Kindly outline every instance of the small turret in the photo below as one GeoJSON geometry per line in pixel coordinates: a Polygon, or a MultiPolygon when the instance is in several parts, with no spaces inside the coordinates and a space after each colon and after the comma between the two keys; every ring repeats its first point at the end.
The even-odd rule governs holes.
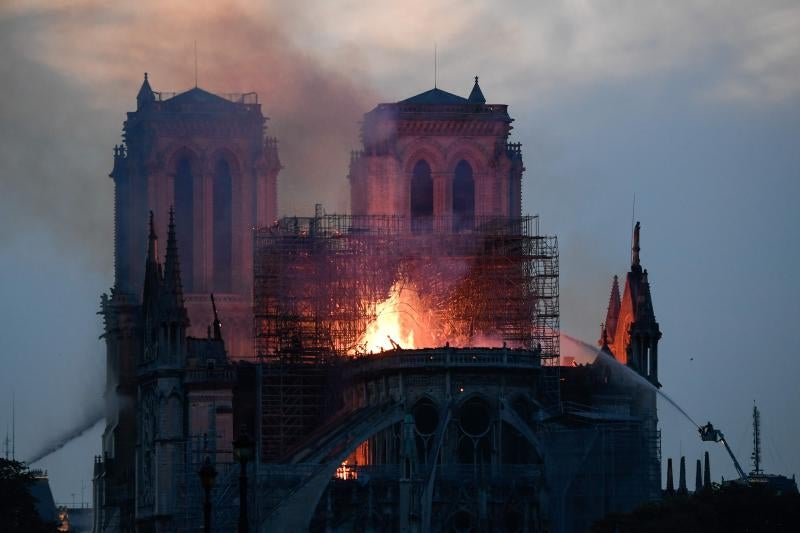
{"type": "Polygon", "coordinates": [[[474,81],[474,85],[470,94],[468,98],[468,103],[481,104],[485,104],[486,100],[479,85],[478,80],[479,80],[478,76],[475,76],[474,81]]]}
{"type": "Polygon", "coordinates": [[[169,303],[178,307],[183,307],[183,298],[181,278],[174,219],[174,208],[170,206],[167,245],[164,269],[164,290],[165,296],[169,299],[169,303]]]}
{"type": "Polygon", "coordinates": [[[147,106],[155,101],[155,94],[150,85],[148,79],[148,73],[144,72],[144,80],[137,95],[137,110],[142,110],[147,106]]]}

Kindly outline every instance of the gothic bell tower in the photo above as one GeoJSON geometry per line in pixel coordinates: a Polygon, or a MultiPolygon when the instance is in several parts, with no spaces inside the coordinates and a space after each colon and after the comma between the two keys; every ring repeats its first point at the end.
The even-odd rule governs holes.
{"type": "Polygon", "coordinates": [[[219,96],[196,87],[179,95],[153,91],[146,75],[138,94],[136,111],[129,112],[123,127],[123,145],[115,147],[113,170],[110,175],[115,183],[115,292],[137,302],[141,301],[147,243],[148,211],[156,214],[155,226],[165,227],[170,206],[174,206],[178,245],[181,251],[183,288],[191,325],[188,335],[204,336],[203,327],[212,321],[208,307],[209,294],[214,293],[225,322],[226,340],[232,357],[246,357],[252,354],[252,228],[269,225],[277,216],[277,176],[281,168],[275,138],[265,137],[266,121],[255,93],[219,96]]]}
{"type": "Polygon", "coordinates": [[[500,217],[520,218],[522,176],[524,169],[520,144],[509,142],[512,120],[505,104],[487,104],[476,75],[470,95],[466,98],[435,88],[395,103],[382,103],[365,115],[362,127],[362,149],[352,153],[349,176],[351,191],[351,208],[354,215],[392,215],[407,218],[415,231],[457,232],[473,230],[482,220],[500,217]]]}

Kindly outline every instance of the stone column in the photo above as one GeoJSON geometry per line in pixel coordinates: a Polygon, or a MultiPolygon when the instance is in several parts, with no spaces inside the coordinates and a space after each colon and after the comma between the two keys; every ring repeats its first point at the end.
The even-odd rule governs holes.
{"type": "Polygon", "coordinates": [[[433,213],[434,217],[447,217],[452,215],[452,204],[450,191],[451,187],[451,183],[446,173],[438,172],[432,172],[433,188],[433,213]]]}
{"type": "Polygon", "coordinates": [[[250,267],[252,263],[252,229],[255,225],[252,206],[253,191],[251,187],[252,181],[252,176],[240,168],[236,169],[232,168],[231,181],[231,248],[231,284],[230,291],[249,297],[252,275],[250,267]]]}
{"type": "Polygon", "coordinates": [[[197,186],[194,190],[194,229],[193,233],[195,266],[194,277],[195,286],[192,292],[199,293],[208,291],[211,286],[213,275],[213,181],[212,170],[206,162],[202,166],[202,175],[196,181],[197,186]]]}

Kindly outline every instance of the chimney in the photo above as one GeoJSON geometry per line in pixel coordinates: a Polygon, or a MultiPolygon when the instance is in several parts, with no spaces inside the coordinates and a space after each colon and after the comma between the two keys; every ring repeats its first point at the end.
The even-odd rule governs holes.
{"type": "Polygon", "coordinates": [[[696,470],[695,489],[695,493],[698,493],[702,491],[703,487],[701,460],[697,458],[696,465],[696,470]]]}
{"type": "Polygon", "coordinates": [[[680,460],[679,482],[678,495],[687,495],[688,493],[686,483],[686,479],[685,458],[683,455],[680,460]]]}
{"type": "Polygon", "coordinates": [[[667,464],[667,478],[666,495],[674,495],[673,469],[672,466],[672,459],[668,457],[667,464]]]}
{"type": "Polygon", "coordinates": [[[704,456],[705,462],[704,467],[703,488],[706,490],[710,490],[711,486],[711,482],[710,465],[709,454],[707,450],[704,456]]]}

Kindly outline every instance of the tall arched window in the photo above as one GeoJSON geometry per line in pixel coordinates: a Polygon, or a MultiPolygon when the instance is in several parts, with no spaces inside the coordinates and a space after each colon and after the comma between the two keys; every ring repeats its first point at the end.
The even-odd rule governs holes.
{"type": "Polygon", "coordinates": [[[232,179],[229,164],[222,158],[216,165],[213,181],[213,286],[215,291],[222,292],[230,292],[232,288],[232,204],[232,179]]]}
{"type": "Polygon", "coordinates": [[[190,293],[194,288],[193,238],[194,223],[193,218],[194,204],[193,200],[194,188],[194,179],[189,159],[185,157],[180,159],[177,165],[174,184],[174,192],[176,233],[179,255],[181,259],[181,277],[183,288],[190,293]]]}
{"type": "Polygon", "coordinates": [[[420,160],[415,164],[412,175],[410,197],[411,224],[413,232],[425,232],[432,230],[433,202],[433,183],[429,164],[424,160],[420,160]]]}
{"type": "Polygon", "coordinates": [[[472,167],[465,160],[461,160],[455,168],[453,184],[453,203],[454,231],[460,231],[466,229],[470,229],[474,227],[475,204],[475,186],[472,167]]]}

